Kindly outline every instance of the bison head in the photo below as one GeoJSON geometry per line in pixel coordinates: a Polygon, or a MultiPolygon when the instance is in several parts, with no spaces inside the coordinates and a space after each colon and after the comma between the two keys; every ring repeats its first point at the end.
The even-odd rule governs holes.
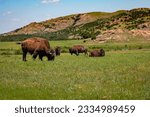
{"type": "Polygon", "coordinates": [[[58,45],[55,49],[56,56],[60,56],[61,51],[61,47],[58,47],[58,45]]]}
{"type": "Polygon", "coordinates": [[[105,51],[102,49],[100,49],[100,56],[105,56],[105,51]]]}
{"type": "Polygon", "coordinates": [[[55,58],[55,51],[52,49],[48,50],[47,53],[48,61],[56,59],[55,58]]]}

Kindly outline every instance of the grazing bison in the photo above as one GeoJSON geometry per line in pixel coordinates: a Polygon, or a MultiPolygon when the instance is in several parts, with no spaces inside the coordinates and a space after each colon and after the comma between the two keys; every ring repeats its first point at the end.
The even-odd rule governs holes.
{"type": "Polygon", "coordinates": [[[55,49],[56,56],[60,56],[61,52],[61,47],[58,47],[58,45],[55,49]]]}
{"type": "Polygon", "coordinates": [[[76,54],[78,57],[79,53],[85,53],[86,56],[87,54],[87,50],[84,46],[80,45],[76,45],[70,48],[69,49],[70,54],[73,55],[71,54],[76,54]]]}
{"type": "Polygon", "coordinates": [[[29,54],[33,55],[33,59],[36,59],[39,54],[40,61],[41,60],[42,62],[42,59],[45,55],[48,59],[49,60],[54,60],[55,56],[55,52],[52,48],[51,50],[48,40],[41,38],[40,38],[34,37],[36,38],[31,38],[27,39],[22,42],[21,41],[21,45],[23,53],[23,61],[26,61],[26,57],[27,53],[31,53],[29,54]]]}
{"type": "Polygon", "coordinates": [[[92,53],[91,51],[89,56],[92,57],[100,57],[105,56],[105,51],[102,49],[98,50],[93,50],[92,53]]]}

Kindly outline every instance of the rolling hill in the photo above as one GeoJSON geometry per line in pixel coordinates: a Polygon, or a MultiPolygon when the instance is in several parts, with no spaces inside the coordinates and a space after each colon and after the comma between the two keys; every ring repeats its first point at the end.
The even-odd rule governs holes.
{"type": "Polygon", "coordinates": [[[92,12],[88,13],[76,14],[71,15],[48,20],[41,22],[36,22],[30,23],[30,24],[10,32],[1,35],[0,38],[1,41],[7,41],[22,40],[26,38],[35,36],[42,37],[46,38],[50,40],[74,39],[90,39],[96,41],[104,42],[107,41],[114,40],[118,41],[127,40],[130,38],[138,37],[143,38],[149,40],[150,38],[150,8],[136,8],[138,9],[126,10],[122,10],[111,13],[103,12],[92,12]]]}

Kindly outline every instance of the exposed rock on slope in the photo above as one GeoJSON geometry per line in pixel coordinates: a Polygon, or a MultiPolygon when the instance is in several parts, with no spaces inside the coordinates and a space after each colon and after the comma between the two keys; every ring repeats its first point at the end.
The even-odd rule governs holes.
{"type": "Polygon", "coordinates": [[[150,8],[137,8],[139,9],[127,10],[122,10],[115,12],[111,13],[99,12],[95,12],[79,14],[69,15],[70,16],[61,17],[37,23],[35,22],[11,32],[4,34],[5,36],[12,35],[10,36],[17,35],[22,35],[25,37],[21,39],[23,39],[27,36],[38,36],[50,39],[83,39],[90,38],[93,40],[101,41],[103,40],[107,41],[108,40],[126,40],[131,36],[141,36],[145,38],[149,38],[150,36],[150,8]]]}

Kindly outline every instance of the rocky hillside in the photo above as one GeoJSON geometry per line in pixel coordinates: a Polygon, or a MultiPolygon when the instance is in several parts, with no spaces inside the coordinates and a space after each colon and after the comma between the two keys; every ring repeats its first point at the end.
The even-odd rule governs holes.
{"type": "Polygon", "coordinates": [[[122,10],[115,12],[111,13],[99,12],[95,12],[79,14],[76,14],[49,20],[37,23],[38,22],[34,22],[28,25],[11,32],[4,34],[0,38],[1,39],[5,40],[4,38],[10,37],[13,41],[17,37],[19,36],[19,40],[21,40],[27,37],[38,36],[50,39],[87,39],[87,38],[98,41],[117,40],[122,40],[130,38],[127,36],[140,36],[145,38],[148,39],[150,38],[150,8],[137,8],[139,9],[127,10],[122,10]]]}
{"type": "Polygon", "coordinates": [[[37,23],[38,22],[34,22],[28,25],[21,28],[15,30],[11,32],[7,33],[8,34],[14,35],[15,34],[30,34],[41,33],[54,32],[65,29],[69,27],[72,27],[81,25],[91,22],[96,21],[96,20],[101,18],[108,17],[110,13],[94,12],[90,12],[92,13],[79,14],[71,15],[63,17],[55,18],[57,19],[52,19],[37,23]]]}

